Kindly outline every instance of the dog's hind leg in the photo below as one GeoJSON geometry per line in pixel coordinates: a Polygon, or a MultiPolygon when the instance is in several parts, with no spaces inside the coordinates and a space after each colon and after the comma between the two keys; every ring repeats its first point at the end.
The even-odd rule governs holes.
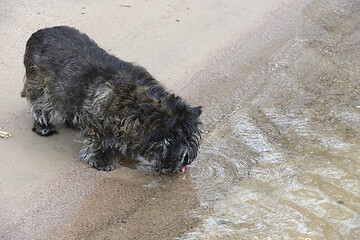
{"type": "Polygon", "coordinates": [[[38,99],[35,101],[31,103],[31,111],[33,114],[35,120],[34,122],[33,131],[42,136],[49,136],[54,134],[57,133],[56,129],[50,122],[51,105],[48,101],[46,96],[42,96],[44,97],[38,99]]]}
{"type": "Polygon", "coordinates": [[[50,120],[53,109],[52,105],[47,95],[44,90],[44,81],[38,73],[34,69],[26,72],[26,79],[24,89],[21,95],[29,100],[31,106],[30,108],[35,120],[34,122],[33,131],[42,136],[48,136],[52,135],[57,132],[54,126],[50,122],[50,120]]]}

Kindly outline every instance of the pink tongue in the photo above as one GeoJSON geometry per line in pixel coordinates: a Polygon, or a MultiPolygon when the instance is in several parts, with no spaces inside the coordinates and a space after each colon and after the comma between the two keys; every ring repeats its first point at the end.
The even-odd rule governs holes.
{"type": "Polygon", "coordinates": [[[189,170],[189,165],[185,165],[180,171],[182,173],[184,173],[188,168],[189,170]]]}

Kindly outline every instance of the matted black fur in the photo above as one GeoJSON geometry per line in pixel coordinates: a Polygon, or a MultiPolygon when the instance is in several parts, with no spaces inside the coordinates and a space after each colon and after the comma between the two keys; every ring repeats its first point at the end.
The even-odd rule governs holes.
{"type": "Polygon", "coordinates": [[[57,132],[51,121],[57,116],[62,118],[68,126],[79,128],[84,139],[84,146],[80,152],[82,159],[94,168],[107,171],[114,169],[114,165],[106,157],[107,152],[113,150],[132,158],[143,157],[156,163],[157,172],[171,172],[178,171],[190,163],[196,158],[199,145],[200,132],[199,128],[200,122],[201,107],[191,107],[183,101],[180,97],[168,92],[143,68],[121,60],[105,51],[86,35],[73,28],[65,26],[60,26],[40,30],[34,33],[27,42],[24,60],[26,71],[26,77],[22,97],[26,97],[30,103],[32,112],[35,119],[33,131],[43,136],[48,136],[57,132]]]}

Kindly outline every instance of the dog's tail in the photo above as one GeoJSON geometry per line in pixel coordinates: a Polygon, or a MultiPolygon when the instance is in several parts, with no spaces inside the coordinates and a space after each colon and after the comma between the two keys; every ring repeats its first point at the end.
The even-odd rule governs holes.
{"type": "Polygon", "coordinates": [[[26,93],[26,85],[25,85],[21,93],[21,97],[25,98],[27,96],[26,93]]]}

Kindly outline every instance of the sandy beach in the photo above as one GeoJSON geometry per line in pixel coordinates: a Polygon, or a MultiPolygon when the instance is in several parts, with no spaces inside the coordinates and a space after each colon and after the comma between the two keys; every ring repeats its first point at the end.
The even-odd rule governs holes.
{"type": "Polygon", "coordinates": [[[3,0],[0,6],[0,128],[11,135],[0,138],[0,239],[216,239],[299,238],[355,239],[360,236],[359,170],[358,134],[359,98],[357,92],[359,76],[359,29],[355,27],[360,22],[358,1],[293,1],[289,0],[169,1],[72,1],[17,1],[3,0]],[[203,139],[199,157],[187,173],[172,176],[155,174],[148,167],[127,160],[115,163],[117,168],[110,172],[100,172],[89,167],[79,159],[80,139],[77,131],[66,128],[63,122],[55,123],[59,133],[50,137],[40,137],[31,131],[33,118],[26,100],[20,97],[24,76],[23,57],[26,41],[38,29],[57,25],[72,26],[87,34],[108,52],[122,59],[143,66],[168,89],[182,96],[192,105],[203,105],[203,139]],[[311,209],[315,192],[324,198],[322,213],[314,216],[304,210],[311,209]],[[269,189],[285,198],[272,203],[270,195],[259,195],[269,189]],[[302,185],[285,185],[292,175],[302,180],[302,185]],[[300,205],[293,196],[301,197],[310,205],[300,205]],[[339,168],[338,177],[325,170],[339,168]],[[304,174],[314,169],[323,169],[322,173],[304,174]],[[332,214],[325,213],[336,211],[343,217],[338,219],[332,214]],[[295,188],[313,193],[293,193],[295,188]],[[275,221],[262,222],[270,214],[275,221]],[[270,177],[264,173],[276,169],[270,177]],[[327,84],[336,76],[337,83],[327,84]],[[294,175],[284,171],[286,165],[294,175]],[[284,211],[290,206],[294,211],[284,211]]]}

